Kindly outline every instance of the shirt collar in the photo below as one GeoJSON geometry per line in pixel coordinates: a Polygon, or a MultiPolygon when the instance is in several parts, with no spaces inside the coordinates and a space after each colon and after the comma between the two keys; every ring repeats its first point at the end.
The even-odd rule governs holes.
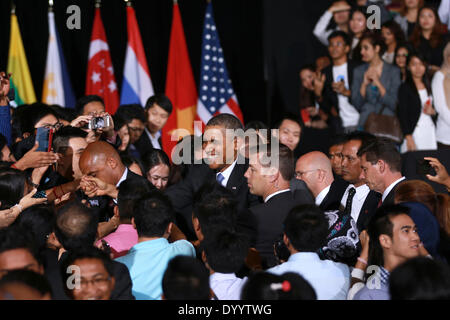
{"type": "Polygon", "coordinates": [[[117,189],[121,183],[125,180],[126,180],[127,175],[128,173],[128,169],[126,166],[124,172],[122,176],[116,185],[117,189]]]}
{"type": "Polygon", "coordinates": [[[226,186],[233,170],[237,162],[237,158],[229,167],[222,172],[217,172],[216,175],[216,179],[219,173],[221,173],[224,178],[223,182],[222,180],[222,185],[225,186],[226,186]]]}
{"type": "Polygon", "coordinates": [[[323,201],[329,192],[331,185],[329,185],[329,186],[322,190],[317,196],[315,200],[315,204],[318,206],[320,206],[320,205],[323,201]]]}
{"type": "Polygon", "coordinates": [[[158,131],[155,135],[155,137],[153,137],[149,130],[146,127],[145,129],[145,133],[146,131],[147,135],[151,141],[154,148],[159,149],[161,149],[161,147],[158,140],[161,136],[161,131],[158,131]]]}
{"type": "Polygon", "coordinates": [[[284,189],[271,194],[269,196],[268,195],[264,201],[265,203],[269,201],[270,199],[276,195],[281,194],[279,193],[283,193],[289,191],[290,191],[289,187],[288,189],[284,189]]]}
{"type": "Polygon", "coordinates": [[[383,193],[382,197],[382,201],[384,201],[387,196],[390,192],[397,184],[405,179],[405,177],[401,177],[401,178],[397,180],[387,187],[385,191],[383,193]]]}
{"type": "Polygon", "coordinates": [[[320,259],[317,253],[313,252],[298,252],[294,254],[291,254],[288,260],[289,262],[293,262],[303,260],[305,259],[314,260],[320,259]]]}
{"type": "Polygon", "coordinates": [[[356,187],[352,184],[350,184],[347,188],[346,193],[348,193],[348,190],[351,188],[355,188],[356,193],[355,194],[356,198],[359,200],[361,200],[365,198],[370,191],[370,188],[365,184],[362,185],[358,187],[356,187]]]}
{"type": "Polygon", "coordinates": [[[390,274],[388,270],[387,271],[384,267],[380,266],[379,272],[380,278],[382,283],[386,285],[387,284],[388,284],[390,274]]]}

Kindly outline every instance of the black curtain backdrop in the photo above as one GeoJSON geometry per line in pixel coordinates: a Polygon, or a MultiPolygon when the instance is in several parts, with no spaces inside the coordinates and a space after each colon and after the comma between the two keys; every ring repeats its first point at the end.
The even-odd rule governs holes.
{"type": "MultiPolygon", "coordinates": [[[[213,0],[214,15],[230,77],[246,121],[260,120],[272,125],[284,111],[296,111],[298,103],[298,70],[301,65],[311,62],[319,52],[323,52],[323,48],[312,35],[312,30],[316,21],[332,0],[315,0],[313,5],[310,1],[300,0],[213,0]]],[[[94,0],[54,0],[54,8],[56,23],[73,86],[77,97],[84,95],[88,55],[94,12],[94,0]],[[70,15],[66,13],[67,7],[74,4],[81,8],[81,30],[68,30],[66,22],[70,15]]],[[[172,0],[133,0],[134,5],[155,92],[164,92],[165,86],[169,43],[172,18],[172,0]]],[[[14,0],[18,20],[37,99],[41,99],[48,38],[48,0],[14,0]]],[[[110,50],[117,83],[120,90],[127,42],[125,1],[121,0],[102,0],[101,14],[110,50]]],[[[200,72],[201,48],[204,14],[206,6],[206,0],[178,0],[193,72],[198,87],[200,72]]],[[[9,44],[11,0],[0,0],[0,70],[6,70],[9,44]]]]}

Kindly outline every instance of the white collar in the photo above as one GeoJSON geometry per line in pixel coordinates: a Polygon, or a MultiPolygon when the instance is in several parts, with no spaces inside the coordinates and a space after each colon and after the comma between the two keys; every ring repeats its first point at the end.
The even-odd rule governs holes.
{"type": "Polygon", "coordinates": [[[365,184],[362,185],[358,187],[356,187],[352,184],[351,184],[347,187],[346,192],[347,193],[350,188],[355,188],[355,195],[359,201],[366,197],[369,192],[370,192],[370,188],[365,184]]]}
{"type": "Polygon", "coordinates": [[[233,170],[237,162],[237,158],[229,167],[222,172],[220,172],[216,173],[216,179],[219,173],[221,173],[224,178],[223,182],[222,180],[222,185],[225,186],[226,186],[233,170]]]}
{"type": "Polygon", "coordinates": [[[274,197],[275,195],[289,191],[290,191],[289,187],[288,189],[284,189],[271,194],[264,199],[264,203],[268,202],[270,198],[274,197]]]}
{"type": "Polygon", "coordinates": [[[146,127],[145,130],[148,136],[152,143],[153,147],[157,149],[161,149],[161,147],[158,140],[161,136],[161,131],[158,131],[155,135],[155,137],[153,137],[149,130],[146,127]]]}
{"type": "Polygon", "coordinates": [[[128,173],[128,169],[126,166],[124,172],[122,176],[116,185],[117,189],[121,183],[125,180],[126,180],[127,175],[128,173]]]}
{"type": "Polygon", "coordinates": [[[383,203],[385,199],[392,189],[400,182],[406,179],[405,178],[404,176],[399,179],[395,181],[390,185],[389,185],[383,193],[382,198],[383,203]]]}
{"type": "Polygon", "coordinates": [[[331,185],[329,185],[320,192],[315,199],[315,204],[319,207],[329,192],[331,185]]]}

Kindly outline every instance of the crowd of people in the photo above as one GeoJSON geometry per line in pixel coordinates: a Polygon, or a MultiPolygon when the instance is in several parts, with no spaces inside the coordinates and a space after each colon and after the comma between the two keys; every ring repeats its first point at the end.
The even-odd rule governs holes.
{"type": "Polygon", "coordinates": [[[409,151],[445,149],[450,148],[450,89],[447,84],[450,73],[450,44],[446,43],[437,10],[419,0],[405,0],[401,13],[394,17],[381,2],[382,30],[367,30],[367,1],[358,1],[355,7],[345,1],[336,1],[319,20],[314,33],[323,44],[328,45],[329,57],[321,57],[317,66],[307,66],[301,69],[300,116],[286,115],[273,127],[259,121],[249,121],[244,125],[234,115],[223,113],[212,117],[206,124],[202,136],[184,136],[173,150],[164,150],[160,133],[173,109],[172,103],[163,93],[150,96],[145,105],[121,105],[113,115],[106,113],[103,98],[94,95],[79,97],[75,109],[37,103],[10,108],[8,96],[10,89],[9,76],[0,72],[0,299],[115,300],[368,300],[450,299],[450,175],[441,158],[424,157],[430,169],[419,181],[406,176],[402,167],[402,154],[409,151]],[[372,112],[397,116],[405,139],[398,142],[366,130],[366,122],[372,112]],[[329,130],[332,134],[326,146],[318,144],[313,151],[300,150],[304,129],[329,130]],[[428,181],[447,191],[438,193],[428,181]]]}

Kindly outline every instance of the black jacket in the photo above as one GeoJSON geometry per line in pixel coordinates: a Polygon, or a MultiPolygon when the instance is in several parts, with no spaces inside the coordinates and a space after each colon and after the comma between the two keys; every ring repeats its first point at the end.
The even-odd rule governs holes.
{"type": "MultiPolygon", "coordinates": [[[[177,226],[183,231],[189,240],[196,239],[192,223],[192,212],[194,195],[204,184],[216,182],[216,172],[209,168],[208,164],[199,164],[191,166],[185,179],[176,184],[169,187],[165,192],[171,200],[175,210],[177,226]]],[[[248,161],[244,164],[239,164],[238,160],[231,174],[227,183],[226,188],[232,191],[235,196],[238,203],[238,223],[245,231],[253,232],[254,228],[248,218],[248,208],[261,202],[260,198],[254,195],[250,194],[247,183],[247,179],[243,176],[248,168],[248,161]]]]}
{"type": "Polygon", "coordinates": [[[330,190],[321,203],[319,207],[324,211],[339,210],[339,209],[341,205],[341,200],[349,184],[349,183],[341,178],[337,178],[339,179],[334,180],[330,187],[330,190]]]}
{"type": "MultiPolygon", "coordinates": [[[[154,149],[154,146],[153,146],[151,141],[147,134],[146,129],[145,129],[138,140],[134,143],[135,148],[136,148],[139,154],[141,159],[143,159],[148,153],[154,149]]],[[[161,136],[158,140],[158,141],[161,147],[162,147],[162,145],[161,136]]]]}
{"type": "Polygon", "coordinates": [[[266,269],[274,266],[278,263],[274,253],[274,243],[283,233],[283,223],[289,212],[295,206],[303,204],[311,204],[311,198],[305,190],[296,190],[296,193],[288,192],[284,192],[276,195],[271,198],[265,203],[260,204],[250,208],[253,215],[254,222],[256,227],[256,239],[255,248],[260,254],[263,268],[266,269]]]}

